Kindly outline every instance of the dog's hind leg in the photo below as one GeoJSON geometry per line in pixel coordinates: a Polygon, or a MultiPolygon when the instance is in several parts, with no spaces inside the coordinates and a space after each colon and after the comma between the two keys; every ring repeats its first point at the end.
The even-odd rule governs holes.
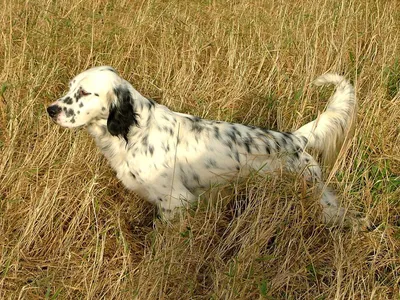
{"type": "Polygon", "coordinates": [[[322,180],[322,172],[320,167],[316,160],[312,156],[305,152],[300,154],[297,171],[303,175],[306,181],[316,183],[319,193],[321,193],[320,202],[322,209],[322,219],[324,223],[331,224],[339,224],[344,221],[345,209],[339,205],[336,195],[330,189],[322,180]]]}

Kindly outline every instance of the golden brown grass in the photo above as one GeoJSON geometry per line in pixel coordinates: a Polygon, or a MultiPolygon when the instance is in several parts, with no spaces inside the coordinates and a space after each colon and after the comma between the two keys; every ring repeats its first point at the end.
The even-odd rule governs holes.
{"type": "Polygon", "coordinates": [[[0,299],[387,299],[399,299],[400,269],[400,130],[399,87],[400,73],[400,4],[396,1],[311,1],[190,1],[105,1],[93,0],[83,1],[3,1],[0,16],[1,36],[0,115],[0,299]],[[45,106],[65,92],[69,79],[89,66],[111,64],[141,92],[174,109],[208,118],[241,122],[283,130],[292,130],[312,119],[322,110],[331,90],[314,88],[309,83],[317,76],[328,71],[343,73],[354,82],[359,102],[358,123],[354,138],[347,152],[340,156],[330,177],[346,208],[360,212],[375,225],[370,232],[355,228],[327,228],[319,221],[317,204],[305,194],[305,187],[295,178],[272,179],[256,176],[240,186],[232,186],[236,192],[227,197],[215,196],[169,226],[154,220],[154,208],[123,188],[85,130],[65,130],[54,125],[45,114],[45,106]]]}

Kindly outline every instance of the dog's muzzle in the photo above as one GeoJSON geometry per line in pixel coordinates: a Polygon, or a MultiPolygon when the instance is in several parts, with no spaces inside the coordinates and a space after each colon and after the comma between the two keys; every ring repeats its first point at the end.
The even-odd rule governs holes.
{"type": "Polygon", "coordinates": [[[61,111],[62,110],[60,106],[56,105],[52,105],[47,108],[47,111],[50,117],[54,119],[55,118],[56,118],[61,111]]]}

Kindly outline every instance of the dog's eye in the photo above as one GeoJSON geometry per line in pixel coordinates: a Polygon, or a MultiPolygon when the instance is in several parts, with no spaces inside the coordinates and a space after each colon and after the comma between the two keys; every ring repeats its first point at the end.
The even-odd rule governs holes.
{"type": "Polygon", "coordinates": [[[80,89],[79,93],[81,97],[82,96],[86,96],[91,94],[91,93],[84,91],[86,90],[80,89]]]}

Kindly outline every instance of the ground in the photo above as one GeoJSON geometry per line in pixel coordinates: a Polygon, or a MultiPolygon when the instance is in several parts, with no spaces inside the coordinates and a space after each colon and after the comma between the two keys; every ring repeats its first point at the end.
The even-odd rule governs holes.
{"type": "Polygon", "coordinates": [[[312,1],[256,1],[191,1],[100,1],[96,0],[26,1],[4,1],[1,11],[0,86],[0,299],[373,299],[399,299],[400,269],[400,105],[400,5],[398,1],[312,1]],[[326,177],[341,199],[343,207],[369,220],[371,226],[328,227],[319,220],[320,209],[313,198],[312,187],[307,187],[297,176],[269,177],[256,174],[245,182],[229,186],[231,193],[219,193],[217,188],[198,205],[168,224],[156,220],[154,208],[123,187],[84,129],[68,131],[53,124],[46,114],[45,107],[67,91],[69,80],[81,71],[95,65],[112,65],[143,94],[175,110],[204,117],[290,131],[315,118],[324,108],[333,88],[316,88],[311,83],[317,76],[329,71],[345,75],[355,85],[359,106],[354,137],[339,155],[335,165],[326,171],[326,177]]]}

